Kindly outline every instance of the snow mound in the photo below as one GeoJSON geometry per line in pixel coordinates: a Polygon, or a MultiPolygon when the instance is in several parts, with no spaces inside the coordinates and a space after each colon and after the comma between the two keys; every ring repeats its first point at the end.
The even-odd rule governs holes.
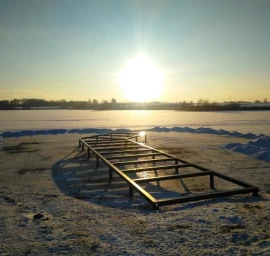
{"type": "Polygon", "coordinates": [[[266,148],[270,149],[270,136],[263,136],[258,139],[254,141],[249,142],[249,144],[257,146],[266,148]]]}
{"type": "MultiPolygon", "coordinates": [[[[0,134],[3,138],[14,137],[33,136],[38,135],[56,135],[70,133],[86,134],[88,133],[90,134],[94,133],[99,134],[113,132],[129,132],[132,130],[123,128],[114,130],[106,128],[86,128],[84,129],[69,129],[71,130],[64,129],[60,129],[38,130],[33,130],[11,131],[4,132],[0,134]]],[[[218,130],[212,129],[214,128],[204,127],[195,128],[187,127],[174,127],[170,128],[157,126],[147,130],[149,131],[156,132],[183,132],[201,134],[206,134],[223,135],[253,139],[257,139],[266,136],[262,134],[258,135],[251,133],[244,134],[236,131],[231,132],[222,129],[218,130]]]]}
{"type": "MultiPolygon", "coordinates": [[[[246,144],[236,143],[231,143],[226,145],[225,148],[229,149],[236,152],[252,156],[257,159],[265,161],[270,162],[270,137],[263,134],[258,135],[251,133],[244,134],[236,131],[232,131],[232,132],[221,129],[220,130],[216,130],[212,128],[206,127],[193,128],[189,127],[174,127],[170,128],[157,126],[147,130],[149,131],[156,132],[170,132],[189,133],[202,134],[223,135],[235,137],[239,137],[248,139],[253,140],[246,144]]],[[[9,131],[1,133],[0,135],[2,138],[17,137],[29,136],[42,135],[57,135],[69,133],[86,134],[100,134],[112,132],[129,132],[132,130],[123,128],[114,130],[106,128],[87,128],[83,129],[69,129],[71,130],[63,129],[35,130],[9,131]]]]}
{"type": "Polygon", "coordinates": [[[201,134],[201,133],[205,134],[224,135],[232,136],[236,137],[240,137],[250,139],[254,139],[259,138],[263,136],[262,134],[258,135],[251,133],[244,134],[236,131],[232,131],[232,132],[221,129],[220,130],[216,130],[212,128],[206,127],[193,128],[187,127],[175,127],[171,128],[165,127],[160,127],[158,126],[151,129],[150,130],[150,131],[157,132],[184,132],[201,134]]]}
{"type": "Polygon", "coordinates": [[[262,161],[270,162],[270,136],[263,136],[253,141],[248,142],[247,144],[235,143],[231,143],[226,145],[225,148],[232,150],[232,151],[252,156],[259,160],[264,160],[262,161]]]}
{"type": "MultiPolygon", "coordinates": [[[[65,129],[59,129],[39,130],[30,130],[14,131],[10,131],[4,132],[1,134],[0,135],[1,136],[4,138],[17,137],[29,136],[42,135],[57,135],[69,133],[88,134],[94,133],[96,134],[100,134],[107,133],[115,131],[111,129],[99,128],[87,128],[85,129],[73,129],[69,130],[65,129]]],[[[116,129],[115,132],[128,132],[131,130],[125,129],[116,129]]]]}

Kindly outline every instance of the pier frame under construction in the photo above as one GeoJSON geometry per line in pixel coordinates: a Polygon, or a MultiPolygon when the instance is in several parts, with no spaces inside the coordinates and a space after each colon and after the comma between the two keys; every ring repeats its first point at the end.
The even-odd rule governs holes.
{"type": "Polygon", "coordinates": [[[138,192],[142,197],[150,203],[153,208],[157,209],[161,206],[207,199],[251,193],[258,196],[258,187],[252,185],[234,178],[195,164],[186,161],[167,153],[151,147],[147,145],[147,133],[140,134],[135,132],[129,132],[127,133],[109,133],[80,138],[79,145],[83,152],[86,148],[88,152],[88,158],[95,157],[97,168],[101,160],[108,168],[108,176],[109,180],[113,180],[113,175],[118,174],[123,180],[127,182],[129,189],[129,196],[133,197],[134,190],[138,192]],[[202,177],[204,176],[208,177],[210,191],[197,194],[181,194],[175,197],[156,198],[148,191],[140,185],[147,183],[156,184],[161,181],[175,180],[176,179],[180,180],[197,177],[202,177]],[[236,185],[236,188],[223,190],[221,191],[216,189],[215,184],[216,179],[220,179],[236,185]],[[132,177],[128,174],[137,174],[142,172],[154,172],[154,176],[148,177],[132,177]],[[159,171],[163,171],[162,175],[159,174],[159,171]],[[183,171],[189,169],[188,173],[183,171]],[[143,143],[138,141],[143,139],[143,143]],[[164,174],[164,171],[170,172],[164,174]],[[139,166],[144,165],[143,168],[139,166]]]}

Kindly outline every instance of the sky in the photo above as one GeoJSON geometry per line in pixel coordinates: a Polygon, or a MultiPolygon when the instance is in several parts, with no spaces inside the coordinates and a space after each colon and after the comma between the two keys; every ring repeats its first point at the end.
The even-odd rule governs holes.
{"type": "Polygon", "coordinates": [[[164,71],[165,76],[162,89],[153,100],[166,102],[193,101],[203,98],[218,102],[243,100],[248,101],[270,99],[270,0],[95,0],[0,0],[0,100],[19,98],[39,98],[49,100],[86,100],[90,99],[107,100],[114,98],[119,102],[130,101],[119,84],[118,77],[129,61],[140,53],[144,53],[156,66],[164,71]]]}

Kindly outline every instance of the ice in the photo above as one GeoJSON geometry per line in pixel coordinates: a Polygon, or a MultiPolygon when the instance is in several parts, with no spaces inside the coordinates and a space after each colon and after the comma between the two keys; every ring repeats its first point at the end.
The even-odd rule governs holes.
{"type": "Polygon", "coordinates": [[[197,129],[201,127],[202,133],[206,132],[210,134],[216,131],[222,130],[231,132],[236,131],[245,134],[263,134],[270,135],[270,118],[269,111],[230,111],[208,112],[191,112],[167,110],[138,110],[108,111],[76,110],[13,110],[11,111],[0,111],[0,133],[5,131],[40,130],[63,129],[71,130],[92,128],[107,129],[126,129],[139,130],[150,129],[154,127],[162,127],[173,128],[177,131],[191,131],[191,129],[197,129]]]}

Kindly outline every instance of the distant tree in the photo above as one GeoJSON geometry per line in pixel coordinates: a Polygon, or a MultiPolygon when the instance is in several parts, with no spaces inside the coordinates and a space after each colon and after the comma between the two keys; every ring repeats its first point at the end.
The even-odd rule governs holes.
{"type": "Polygon", "coordinates": [[[88,104],[91,104],[91,99],[88,99],[88,104]]]}
{"type": "Polygon", "coordinates": [[[14,99],[10,101],[10,105],[12,105],[14,107],[19,106],[21,103],[22,102],[18,99],[14,99]]]}
{"type": "Polygon", "coordinates": [[[115,98],[112,98],[111,100],[111,104],[116,104],[117,102],[115,98]]]}
{"type": "Polygon", "coordinates": [[[266,103],[268,103],[267,98],[265,98],[263,102],[266,103]]]}
{"type": "Polygon", "coordinates": [[[93,104],[98,104],[98,100],[94,99],[93,100],[93,104]]]}
{"type": "Polygon", "coordinates": [[[257,99],[256,101],[255,99],[255,103],[261,103],[261,101],[257,99]]]}
{"type": "Polygon", "coordinates": [[[208,105],[209,104],[209,100],[207,99],[200,98],[199,100],[198,98],[198,104],[201,105],[208,105]]]}
{"type": "Polygon", "coordinates": [[[10,108],[10,104],[8,103],[11,103],[7,100],[1,100],[0,103],[0,109],[9,109],[10,108]]]}

